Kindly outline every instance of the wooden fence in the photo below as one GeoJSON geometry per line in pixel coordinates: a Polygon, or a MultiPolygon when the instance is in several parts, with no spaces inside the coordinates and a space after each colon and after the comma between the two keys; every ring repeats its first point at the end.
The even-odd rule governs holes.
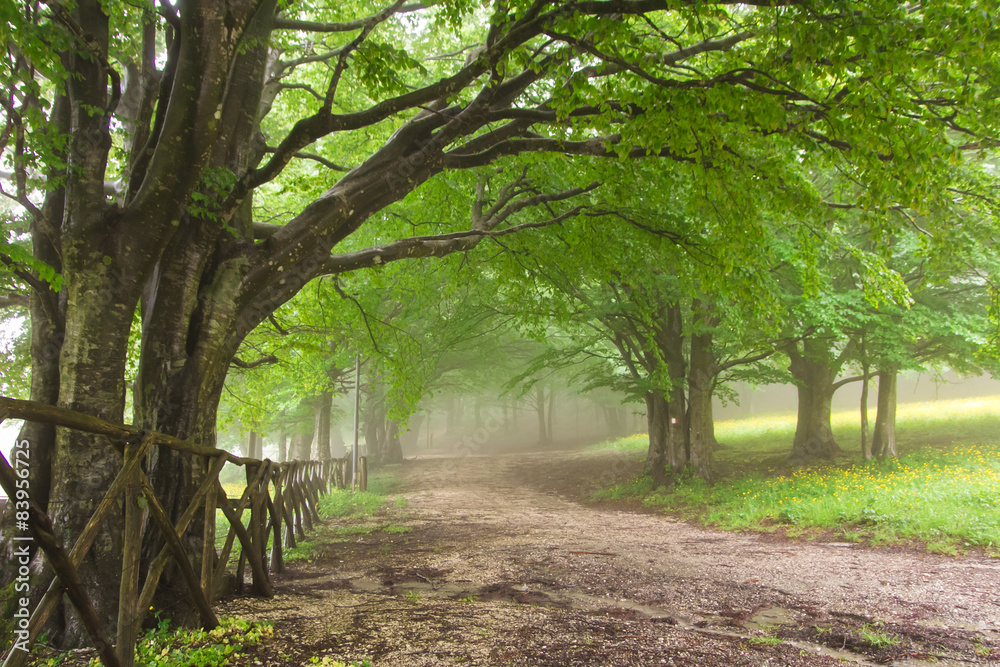
{"type": "MultiPolygon", "coordinates": [[[[293,547],[319,520],[318,501],[331,487],[346,488],[352,483],[350,458],[282,463],[237,457],[221,449],[191,443],[160,433],[146,433],[80,413],[44,404],[0,397],[0,423],[9,418],[40,422],[101,435],[123,456],[122,467],[69,552],[56,535],[50,517],[34,502],[29,503],[29,533],[56,576],[29,617],[29,645],[34,642],[64,593],[77,611],[105,667],[131,667],[134,663],[134,648],[145,616],[164,570],[171,561],[176,564],[205,629],[219,625],[212,608],[216,583],[226,574],[237,539],[240,546],[236,567],[236,584],[242,590],[246,566],[250,569],[252,592],[265,598],[274,595],[270,574],[283,571],[283,547],[293,547]],[[100,525],[121,497],[124,508],[124,536],[116,639],[112,641],[94,608],[76,569],[94,542],[100,525]],[[163,446],[203,459],[205,477],[175,525],[157,498],[140,464],[153,446],[163,446]],[[139,587],[139,562],[145,524],[144,512],[162,535],[166,544],[150,564],[143,586],[139,587]],[[196,572],[182,543],[187,529],[201,508],[205,513],[200,572],[196,572]],[[229,498],[217,477],[227,461],[245,468],[247,485],[239,500],[229,498]],[[216,516],[220,509],[230,528],[220,552],[216,550],[216,516]]],[[[14,502],[17,476],[7,459],[0,455],[0,485],[14,502]]],[[[29,653],[12,648],[2,667],[22,667],[29,653]]],[[[361,457],[355,483],[363,491],[367,486],[367,462],[361,457]]]]}

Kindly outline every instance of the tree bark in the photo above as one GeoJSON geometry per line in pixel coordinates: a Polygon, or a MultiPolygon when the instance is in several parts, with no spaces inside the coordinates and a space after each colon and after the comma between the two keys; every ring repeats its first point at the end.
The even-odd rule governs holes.
{"type": "Polygon", "coordinates": [[[388,418],[385,431],[386,434],[380,462],[383,465],[389,464],[402,463],[403,457],[400,433],[400,424],[394,419],[388,418]]]}
{"type": "Polygon", "coordinates": [[[332,458],[331,447],[331,418],[333,393],[330,391],[324,391],[317,399],[317,405],[315,411],[315,418],[316,422],[314,430],[315,434],[315,448],[317,460],[327,460],[332,458]]]}
{"type": "Polygon", "coordinates": [[[612,440],[617,439],[625,435],[625,424],[626,420],[625,407],[620,407],[600,405],[607,427],[607,437],[612,440]]]}
{"type": "Polygon", "coordinates": [[[662,319],[665,325],[657,334],[660,351],[666,361],[670,383],[670,388],[667,409],[667,462],[675,472],[684,466],[689,462],[687,404],[685,386],[687,371],[687,363],[684,356],[683,316],[680,303],[674,302],[664,309],[662,319]]]}
{"type": "Polygon", "coordinates": [[[538,423],[538,444],[545,445],[551,441],[548,434],[546,414],[546,395],[544,385],[538,384],[535,390],[535,404],[538,423]]]}
{"type": "Polygon", "coordinates": [[[277,443],[278,453],[278,463],[285,463],[288,459],[288,452],[287,448],[288,442],[288,438],[287,433],[284,427],[282,427],[278,435],[277,443]]]}
{"type": "Polygon", "coordinates": [[[554,443],[554,408],[556,393],[553,389],[550,388],[548,401],[547,424],[547,443],[554,443]]]}
{"type": "Polygon", "coordinates": [[[887,364],[879,368],[878,377],[877,417],[872,437],[872,454],[880,459],[897,456],[895,430],[898,364],[887,364]]]}
{"type": "Polygon", "coordinates": [[[292,436],[290,440],[290,449],[289,454],[291,459],[299,461],[309,460],[313,435],[311,431],[297,433],[292,436]]]}
{"type": "Polygon", "coordinates": [[[803,342],[803,347],[801,351],[794,345],[787,348],[790,360],[789,370],[795,379],[798,393],[798,416],[792,450],[789,456],[792,460],[831,459],[842,450],[833,438],[831,423],[832,400],[835,390],[834,383],[840,367],[832,353],[832,340],[807,338],[803,342]]]}
{"type": "MultiPolygon", "coordinates": [[[[701,478],[711,480],[713,458],[714,430],[712,408],[713,380],[716,373],[712,347],[712,334],[706,329],[691,336],[688,383],[689,463],[701,478]]],[[[692,308],[696,318],[704,319],[710,313],[704,312],[700,302],[696,301],[692,308]]],[[[696,322],[700,327],[710,322],[696,322]]]]}
{"type": "Polygon", "coordinates": [[[872,452],[869,440],[869,421],[868,417],[869,387],[869,376],[867,364],[863,370],[862,388],[860,401],[861,451],[862,460],[870,460],[872,457],[872,452]]]}
{"type": "Polygon", "coordinates": [[[645,465],[646,470],[653,480],[654,488],[665,484],[667,475],[666,467],[668,462],[668,441],[669,411],[667,401],[660,395],[650,390],[646,395],[647,416],[649,443],[645,465]]]}

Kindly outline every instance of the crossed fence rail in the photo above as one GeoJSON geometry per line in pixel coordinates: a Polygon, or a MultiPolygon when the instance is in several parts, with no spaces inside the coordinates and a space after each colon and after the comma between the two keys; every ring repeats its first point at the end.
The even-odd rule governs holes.
{"type": "MultiPolygon", "coordinates": [[[[0,423],[9,418],[46,423],[109,437],[107,442],[123,456],[122,467],[69,552],[56,534],[48,514],[32,500],[27,505],[29,532],[55,576],[28,619],[28,645],[34,642],[64,593],[76,610],[105,667],[132,667],[138,634],[162,574],[171,559],[177,566],[205,629],[219,625],[212,608],[216,583],[225,575],[237,540],[240,546],[236,569],[236,585],[242,589],[246,566],[250,568],[252,592],[262,597],[274,596],[270,574],[284,570],[283,548],[293,548],[319,522],[318,501],[330,488],[367,487],[367,461],[361,456],[355,480],[351,479],[350,457],[320,461],[295,461],[284,463],[239,457],[221,449],[195,444],[161,433],[146,433],[128,426],[117,425],[89,415],[41,403],[0,397],[0,423]],[[124,541],[116,638],[113,642],[97,613],[77,570],[96,538],[101,524],[121,497],[124,508],[124,541]],[[176,524],[168,517],[140,463],[156,444],[204,459],[205,477],[176,524]],[[166,543],[152,562],[140,589],[139,564],[147,513],[166,543]],[[182,541],[190,525],[201,508],[205,514],[200,572],[196,572],[182,541]],[[227,461],[245,468],[247,484],[239,500],[229,498],[217,477],[227,461]],[[216,510],[221,510],[230,526],[221,550],[216,551],[216,510]],[[249,522],[242,520],[249,510],[249,522]]],[[[0,484],[12,502],[17,496],[17,475],[7,459],[0,454],[0,484]]],[[[2,667],[23,667],[29,653],[12,646],[2,667]]]]}

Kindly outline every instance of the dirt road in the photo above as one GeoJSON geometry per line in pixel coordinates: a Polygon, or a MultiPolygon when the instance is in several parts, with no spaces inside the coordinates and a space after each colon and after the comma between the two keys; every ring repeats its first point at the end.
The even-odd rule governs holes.
{"type": "Polygon", "coordinates": [[[369,659],[378,667],[438,665],[831,665],[847,663],[907,665],[1000,665],[1000,560],[977,557],[953,558],[904,549],[870,549],[847,543],[795,542],[767,535],[714,532],[652,514],[581,502],[591,486],[637,472],[638,463],[618,454],[554,453],[408,461],[399,470],[406,506],[392,508],[379,520],[386,529],[338,538],[314,562],[297,565],[276,579],[278,596],[269,602],[241,598],[225,604],[222,613],[274,619],[278,641],[258,649],[257,664],[308,664],[311,657],[351,660],[369,659]]]}

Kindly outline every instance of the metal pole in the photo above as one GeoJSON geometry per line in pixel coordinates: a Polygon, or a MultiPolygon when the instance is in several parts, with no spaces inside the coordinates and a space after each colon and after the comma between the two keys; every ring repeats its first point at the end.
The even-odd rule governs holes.
{"type": "Polygon", "coordinates": [[[359,441],[359,421],[360,399],[360,354],[356,358],[355,406],[354,419],[354,439],[352,461],[352,482],[351,487],[354,494],[357,478],[358,459],[359,441]]]}

